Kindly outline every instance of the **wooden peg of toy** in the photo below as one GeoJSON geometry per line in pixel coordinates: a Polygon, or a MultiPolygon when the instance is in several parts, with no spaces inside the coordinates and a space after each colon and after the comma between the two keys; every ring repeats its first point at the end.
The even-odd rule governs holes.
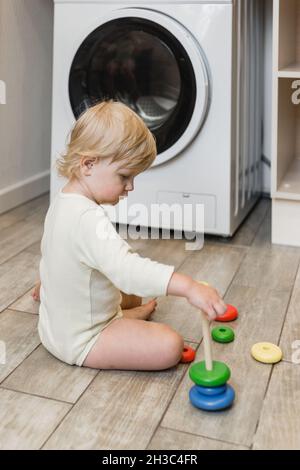
{"type": "Polygon", "coordinates": [[[211,344],[210,322],[206,315],[201,310],[202,322],[203,338],[204,346],[205,366],[208,371],[212,371],[213,369],[212,351],[211,344]]]}

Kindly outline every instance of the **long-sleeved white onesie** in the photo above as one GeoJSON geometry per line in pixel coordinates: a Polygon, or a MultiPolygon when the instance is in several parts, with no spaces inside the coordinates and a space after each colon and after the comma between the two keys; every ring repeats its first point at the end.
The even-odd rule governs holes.
{"type": "Polygon", "coordinates": [[[51,204],[46,216],[41,247],[42,255],[40,266],[41,289],[38,331],[42,342],[46,349],[65,363],[81,365],[103,329],[116,319],[122,317],[121,302],[122,298],[120,290],[128,294],[134,294],[142,297],[166,295],[167,287],[174,270],[174,266],[166,265],[144,258],[133,252],[127,242],[119,236],[103,208],[84,196],[74,193],[64,193],[60,191],[51,204]]]}

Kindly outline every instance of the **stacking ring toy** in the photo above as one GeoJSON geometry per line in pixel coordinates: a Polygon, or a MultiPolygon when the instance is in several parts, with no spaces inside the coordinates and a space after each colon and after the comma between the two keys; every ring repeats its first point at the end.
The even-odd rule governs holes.
{"type": "Polygon", "coordinates": [[[255,359],[260,362],[265,363],[274,364],[282,360],[282,352],[280,348],[278,346],[271,343],[265,342],[261,342],[263,343],[258,343],[253,345],[251,349],[251,353],[254,359],[255,359]]]}
{"type": "Polygon", "coordinates": [[[184,348],[182,353],[182,357],[180,362],[183,363],[189,363],[193,361],[194,361],[196,352],[195,351],[195,350],[188,346],[184,345],[184,348]]]}
{"type": "Polygon", "coordinates": [[[234,341],[235,336],[234,332],[231,328],[227,327],[216,327],[211,332],[213,340],[220,343],[229,343],[233,341],[234,341]]]}
{"type": "MultiPolygon", "coordinates": [[[[192,365],[189,370],[190,379],[196,384],[190,389],[189,396],[192,405],[203,410],[212,411],[222,410],[229,407],[233,402],[235,397],[235,393],[232,387],[227,384],[231,374],[229,367],[224,363],[217,361],[213,361],[212,354],[211,341],[210,324],[208,319],[205,314],[201,311],[203,336],[204,354],[205,360],[201,362],[192,365]]],[[[223,327],[223,331],[230,330],[223,327]]]]}
{"type": "Polygon", "coordinates": [[[229,304],[227,305],[227,309],[224,315],[216,317],[215,321],[220,322],[229,322],[233,321],[238,318],[238,313],[237,309],[233,306],[229,304]]]}
{"type": "Polygon", "coordinates": [[[208,387],[216,387],[224,385],[229,380],[231,373],[229,367],[224,363],[216,361],[213,361],[213,370],[207,370],[206,368],[205,361],[203,361],[193,365],[189,371],[189,375],[192,381],[197,385],[208,387]]]}

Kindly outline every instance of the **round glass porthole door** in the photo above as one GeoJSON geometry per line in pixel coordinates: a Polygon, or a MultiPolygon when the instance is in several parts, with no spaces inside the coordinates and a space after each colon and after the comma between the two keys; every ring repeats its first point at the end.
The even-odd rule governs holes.
{"type": "MultiPolygon", "coordinates": [[[[121,101],[139,114],[156,138],[158,154],[155,165],[173,157],[179,152],[174,148],[189,128],[194,114],[199,92],[199,86],[191,58],[186,49],[172,32],[162,24],[144,17],[125,16],[107,21],[96,29],[83,41],[74,58],[71,68],[69,80],[69,93],[71,106],[76,119],[88,107],[104,100],[111,99],[121,101]]],[[[203,109],[199,113],[199,118],[204,121],[208,106],[208,83],[205,79],[205,64],[201,61],[204,76],[203,109]]],[[[201,127],[202,121],[197,126],[201,127]]]]}

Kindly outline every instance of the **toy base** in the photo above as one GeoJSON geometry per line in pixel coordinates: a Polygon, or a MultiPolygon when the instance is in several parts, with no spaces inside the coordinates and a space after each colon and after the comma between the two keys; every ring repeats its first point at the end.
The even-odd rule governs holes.
{"type": "Polygon", "coordinates": [[[235,393],[233,389],[230,385],[227,385],[225,392],[217,395],[210,396],[202,394],[197,386],[192,387],[189,393],[189,397],[192,405],[200,409],[207,411],[219,411],[230,407],[233,402],[235,397],[235,393]]]}

